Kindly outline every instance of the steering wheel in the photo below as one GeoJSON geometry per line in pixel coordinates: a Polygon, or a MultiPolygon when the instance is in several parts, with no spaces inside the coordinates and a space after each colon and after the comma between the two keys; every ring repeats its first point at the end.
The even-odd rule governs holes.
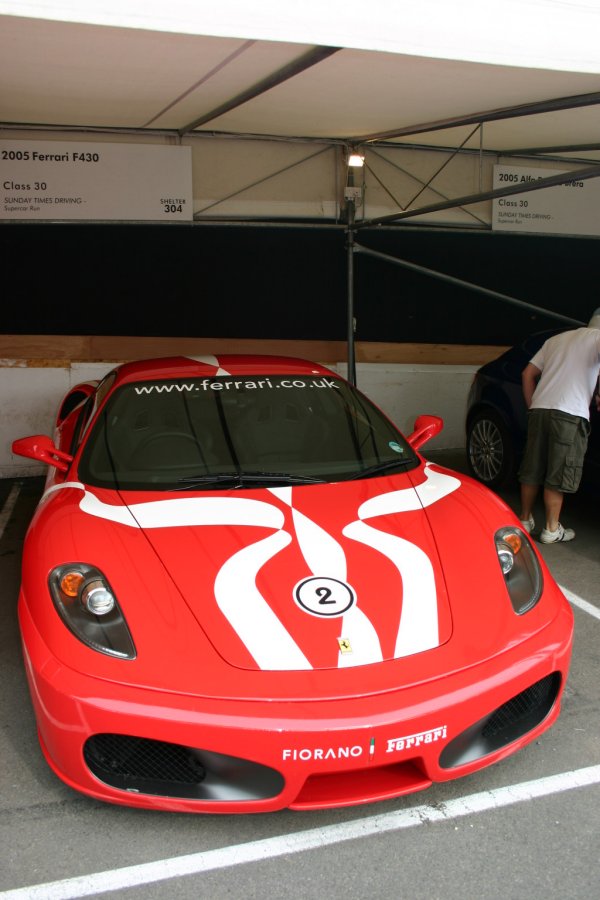
{"type": "Polygon", "coordinates": [[[172,431],[149,435],[134,451],[129,464],[134,468],[144,468],[177,469],[184,465],[198,464],[203,462],[203,456],[197,441],[189,432],[172,431]],[[195,450],[193,458],[190,453],[190,447],[195,450]]]}

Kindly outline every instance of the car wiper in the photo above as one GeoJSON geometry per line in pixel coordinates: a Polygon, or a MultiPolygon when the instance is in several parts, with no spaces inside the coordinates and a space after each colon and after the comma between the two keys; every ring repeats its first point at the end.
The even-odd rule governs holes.
{"type": "Polygon", "coordinates": [[[359,471],[350,476],[347,480],[355,480],[360,478],[378,474],[387,470],[400,467],[402,468],[414,462],[414,458],[406,458],[404,459],[390,460],[373,465],[359,471]]]}
{"type": "Polygon", "coordinates": [[[212,485],[219,485],[223,486],[228,484],[235,488],[254,485],[277,484],[302,484],[323,483],[324,479],[311,476],[296,475],[291,473],[254,471],[250,472],[212,473],[204,475],[183,476],[177,480],[180,486],[171,490],[184,490],[196,487],[208,487],[212,485]]]}

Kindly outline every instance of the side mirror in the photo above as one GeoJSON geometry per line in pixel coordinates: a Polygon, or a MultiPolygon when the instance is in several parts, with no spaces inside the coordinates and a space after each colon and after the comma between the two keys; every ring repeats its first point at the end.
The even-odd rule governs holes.
{"type": "Polygon", "coordinates": [[[437,416],[431,415],[421,415],[415,420],[413,433],[407,439],[411,447],[416,450],[442,431],[443,427],[443,419],[437,416]]]}
{"type": "Polygon", "coordinates": [[[15,440],[12,445],[12,452],[17,455],[37,460],[55,467],[62,472],[66,472],[73,457],[66,453],[57,449],[51,439],[45,435],[35,435],[15,440]]]}

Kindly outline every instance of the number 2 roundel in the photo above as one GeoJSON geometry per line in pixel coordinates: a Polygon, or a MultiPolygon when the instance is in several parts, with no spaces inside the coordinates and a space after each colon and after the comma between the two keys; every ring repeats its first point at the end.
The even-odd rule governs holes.
{"type": "Polygon", "coordinates": [[[332,578],[315,576],[304,579],[295,586],[294,593],[294,598],[302,609],[310,614],[323,617],[333,617],[342,616],[356,602],[355,591],[346,583],[332,578]]]}

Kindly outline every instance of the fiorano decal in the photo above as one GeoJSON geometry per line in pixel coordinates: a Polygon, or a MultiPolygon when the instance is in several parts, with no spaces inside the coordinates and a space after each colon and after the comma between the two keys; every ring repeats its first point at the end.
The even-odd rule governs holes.
{"type": "Polygon", "coordinates": [[[285,748],[282,752],[282,761],[290,760],[294,761],[307,762],[315,760],[334,760],[356,758],[360,757],[364,755],[364,748],[359,745],[347,746],[327,747],[301,748],[285,748]]]}

